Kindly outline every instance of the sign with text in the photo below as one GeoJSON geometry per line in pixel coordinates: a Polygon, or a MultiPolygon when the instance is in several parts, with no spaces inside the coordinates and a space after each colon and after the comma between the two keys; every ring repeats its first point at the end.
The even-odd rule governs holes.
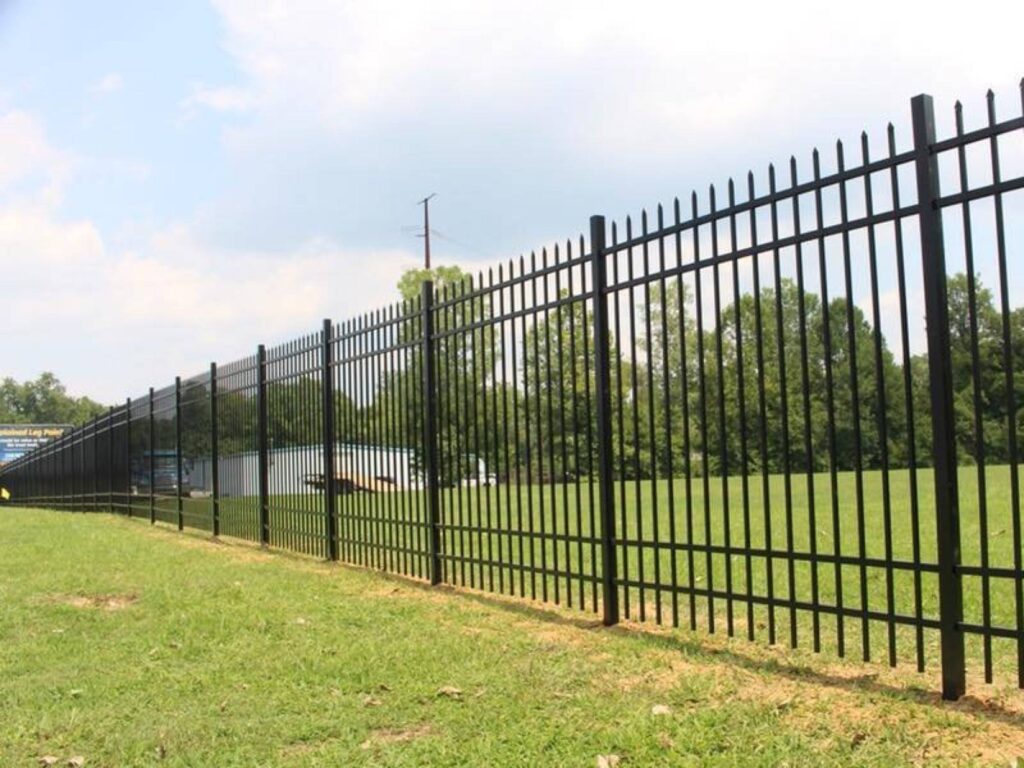
{"type": "Polygon", "coordinates": [[[67,431],[71,429],[71,425],[33,424],[0,424],[0,466],[12,461],[48,442],[61,436],[67,431]]]}

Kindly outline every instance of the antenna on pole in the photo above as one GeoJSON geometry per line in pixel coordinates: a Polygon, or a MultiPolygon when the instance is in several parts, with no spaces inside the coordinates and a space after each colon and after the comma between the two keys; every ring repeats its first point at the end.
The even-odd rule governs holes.
{"type": "Polygon", "coordinates": [[[432,193],[418,203],[424,206],[424,217],[423,234],[421,235],[424,239],[424,257],[425,269],[430,270],[431,266],[430,243],[429,208],[429,202],[437,193],[432,193]]]}

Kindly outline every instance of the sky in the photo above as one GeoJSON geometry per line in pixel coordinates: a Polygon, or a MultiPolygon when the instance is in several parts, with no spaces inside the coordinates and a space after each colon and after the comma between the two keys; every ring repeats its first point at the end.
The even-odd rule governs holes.
{"type": "Polygon", "coordinates": [[[272,344],[315,330],[324,317],[343,320],[396,299],[399,275],[420,263],[422,243],[409,230],[422,216],[415,202],[433,192],[432,224],[446,237],[433,243],[435,261],[478,269],[580,233],[595,212],[614,219],[745,173],[845,140],[855,147],[864,128],[881,147],[889,120],[907,140],[910,96],[924,91],[935,96],[941,131],[949,132],[954,99],[963,98],[970,123],[984,120],[984,92],[993,87],[1006,111],[1020,111],[1022,3],[709,3],[649,2],[375,2],[248,0],[149,2],[0,0],[0,375],[22,380],[53,370],[73,393],[110,403],[252,353],[258,343],[272,344]]]}

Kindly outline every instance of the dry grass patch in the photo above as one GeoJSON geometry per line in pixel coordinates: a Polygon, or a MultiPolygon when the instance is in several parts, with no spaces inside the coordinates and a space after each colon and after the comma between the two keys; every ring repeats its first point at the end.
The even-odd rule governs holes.
{"type": "Polygon", "coordinates": [[[138,601],[138,595],[133,593],[122,594],[72,595],[56,595],[49,598],[49,602],[61,604],[81,609],[94,609],[106,611],[116,611],[124,609],[132,605],[138,601]]]}
{"type": "Polygon", "coordinates": [[[360,745],[362,749],[367,750],[386,745],[408,742],[431,735],[433,731],[432,725],[426,723],[400,728],[383,728],[373,730],[368,738],[360,745]]]}

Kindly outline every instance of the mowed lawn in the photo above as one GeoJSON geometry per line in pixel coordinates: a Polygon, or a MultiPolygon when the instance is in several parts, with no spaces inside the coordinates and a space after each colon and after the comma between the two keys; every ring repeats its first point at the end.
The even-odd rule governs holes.
{"type": "Polygon", "coordinates": [[[618,756],[620,765],[1004,765],[1024,753],[1024,697],[1010,686],[972,686],[972,696],[957,704],[939,701],[935,677],[700,634],[627,625],[607,630],[580,613],[472,592],[437,589],[376,573],[141,524],[124,518],[0,507],[0,766],[36,765],[41,756],[83,757],[87,766],[177,765],[594,766],[618,756]]]}
{"type": "MultiPolygon", "coordinates": [[[[618,568],[623,616],[666,624],[695,625],[726,632],[768,640],[773,630],[778,642],[812,646],[816,636],[822,649],[888,662],[891,637],[897,662],[914,666],[920,657],[929,667],[938,664],[938,631],[899,622],[844,616],[840,622],[828,607],[936,621],[939,615],[933,470],[864,471],[859,481],[853,472],[828,473],[781,475],[717,478],[627,481],[615,485],[618,568]],[[827,608],[816,616],[807,607],[814,604],[827,608]],[[771,597],[783,603],[770,610],[765,604],[771,597]],[[883,566],[889,560],[904,564],[891,570],[883,566]],[[916,560],[926,567],[918,573],[910,565],[916,560]],[[784,603],[789,599],[801,605],[793,611],[784,603]]],[[[584,478],[578,483],[456,488],[440,493],[445,582],[596,610],[601,571],[595,487],[584,478]]],[[[1010,467],[994,465],[981,476],[976,467],[962,467],[959,472],[961,557],[964,565],[1003,568],[1002,576],[963,576],[964,622],[1014,630],[1018,608],[1015,582],[1004,571],[1016,567],[1010,467]]],[[[342,559],[392,571],[426,575],[428,543],[423,492],[358,493],[338,498],[342,559]]],[[[320,556],[325,552],[322,495],[313,493],[270,496],[271,544],[320,556]]],[[[258,539],[258,502],[251,496],[221,501],[222,532],[258,539]]],[[[990,650],[994,678],[1016,678],[1017,648],[1013,638],[993,638],[990,650]]],[[[210,526],[210,500],[186,499],[185,525],[210,526]]],[[[970,673],[984,671],[985,649],[980,635],[970,634],[966,639],[970,673]]],[[[175,498],[158,501],[157,519],[177,521],[175,498]]],[[[148,518],[148,499],[136,511],[148,518]]]]}

